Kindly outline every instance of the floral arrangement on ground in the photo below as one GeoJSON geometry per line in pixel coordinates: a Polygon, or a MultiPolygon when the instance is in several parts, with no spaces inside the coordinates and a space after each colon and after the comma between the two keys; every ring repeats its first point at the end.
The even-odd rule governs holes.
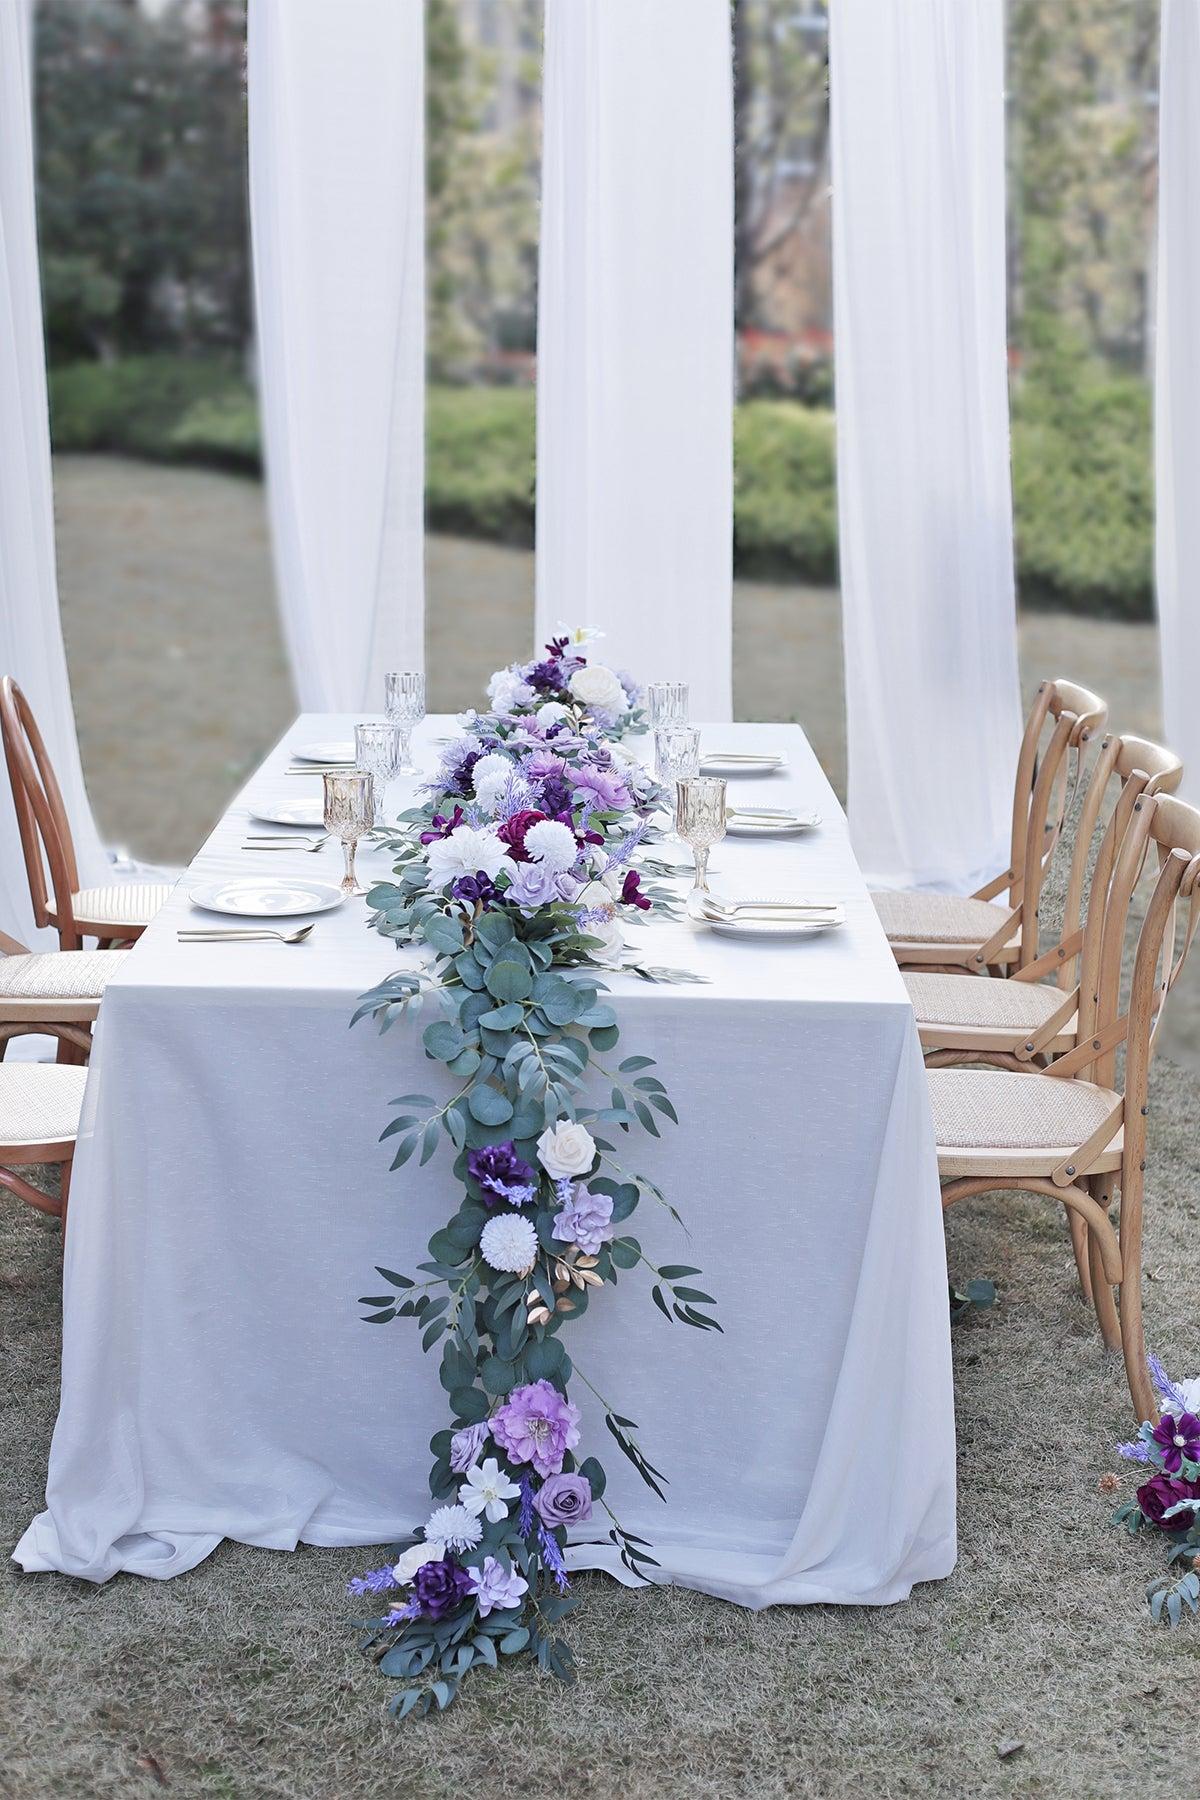
{"type": "MultiPolygon", "coordinates": [[[[618,1412],[568,1354],[561,1337],[627,1272],[647,1271],[652,1301],[669,1323],[720,1331],[695,1266],[653,1263],[628,1227],[643,1199],[681,1217],[652,1180],[625,1167],[618,1144],[678,1117],[650,1056],[634,1053],[611,1065],[621,1031],[602,973],[624,968],[652,981],[697,979],[629,955],[621,921],[673,907],[666,866],[649,857],[662,790],[613,735],[612,688],[584,689],[580,633],[553,640],[544,662],[515,667],[492,680],[493,711],[466,715],[416,806],[390,832],[395,879],[370,890],[371,927],[424,957],[420,967],[395,973],[361,999],[354,1021],[373,1016],[384,1031],[429,1003],[439,1015],[423,1029],[424,1051],[452,1086],[448,1097],[405,1093],[381,1136],[396,1145],[391,1168],[421,1167],[448,1144],[463,1197],[413,1275],[377,1266],[389,1292],[363,1296],[369,1324],[413,1320],[426,1352],[441,1346],[440,1382],[448,1397],[450,1424],[432,1438],[431,1511],[423,1526],[379,1568],[349,1584],[354,1596],[378,1598],[385,1610],[359,1622],[382,1674],[401,1681],[389,1709],[401,1720],[449,1706],[467,1674],[525,1654],[562,1680],[573,1680],[573,1654],[558,1628],[576,1604],[565,1562],[569,1527],[612,1542],[630,1575],[645,1579],[656,1566],[648,1541],[624,1528],[605,1497],[606,1473],[596,1454],[582,1454],[580,1412],[569,1395],[576,1380],[596,1395],[612,1440],[660,1500],[666,1479],[641,1447],[636,1422],[618,1412]]],[[[619,683],[628,719],[637,703],[632,684],[619,683]]]]}
{"type": "MultiPolygon", "coordinates": [[[[1135,1440],[1116,1446],[1121,1457],[1141,1466],[1147,1475],[1132,1499],[1119,1504],[1112,1515],[1112,1522],[1135,1534],[1145,1528],[1162,1534],[1170,1544],[1167,1556],[1169,1572],[1156,1578],[1146,1589],[1150,1612],[1154,1622],[1178,1627],[1186,1606],[1194,1616],[1200,1609],[1200,1378],[1178,1384],[1170,1379],[1157,1356],[1147,1359],[1152,1380],[1162,1405],[1159,1422],[1143,1421],[1135,1440]]],[[[1115,1474],[1100,1478],[1102,1491],[1115,1491],[1119,1484],[1115,1474]]]]}

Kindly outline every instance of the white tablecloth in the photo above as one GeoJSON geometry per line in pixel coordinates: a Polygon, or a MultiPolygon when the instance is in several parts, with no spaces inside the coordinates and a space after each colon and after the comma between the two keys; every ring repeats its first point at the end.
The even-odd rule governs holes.
{"type": "MultiPolygon", "coordinates": [[[[414,1025],[347,1027],[356,997],[397,965],[396,948],[367,929],[361,900],[322,917],[307,945],[180,946],[176,928],[206,920],[187,900],[195,880],[262,870],[337,877],[341,852],[250,857],[238,849],[255,805],[315,792],[318,784],[283,775],[290,744],[349,735],[346,718],[304,717],[252,778],[107,993],[99,1026],[74,1177],[67,1251],[62,1401],[50,1458],[46,1505],[14,1552],[26,1570],[59,1569],[100,1582],[122,1569],[162,1578],[192,1568],[226,1536],[259,1546],[379,1544],[418,1527],[427,1515],[428,1437],[447,1422],[435,1357],[424,1357],[411,1322],[366,1326],[356,1296],[382,1291],[374,1264],[411,1269],[458,1196],[447,1158],[389,1173],[390,1147],[377,1141],[395,1095],[438,1088],[414,1025]]],[[[575,1363],[621,1413],[639,1422],[644,1450],[670,1480],[667,1505],[652,1496],[617,1450],[581,1381],[585,1447],[606,1463],[610,1502],[626,1527],[651,1540],[665,1577],[754,1607],[780,1602],[887,1603],[950,1571],[955,1559],[954,1443],[945,1257],[930,1116],[913,1016],[850,849],[843,815],[799,728],[726,724],[706,731],[705,743],[787,751],[786,773],[735,783],[744,800],[818,807],[820,831],[774,842],[729,838],[712,853],[713,888],[837,895],[847,906],[842,931],[783,943],[732,941],[688,922],[640,924],[630,935],[650,962],[691,967],[710,984],[672,988],[614,976],[623,1052],[655,1055],[682,1121],[657,1143],[640,1133],[635,1161],[685,1213],[690,1240],[644,1200],[635,1227],[650,1256],[701,1265],[725,1328],[723,1337],[666,1323],[635,1272],[593,1305],[568,1344],[575,1363]]],[[[618,1569],[609,1547],[578,1545],[574,1565],[618,1569]]],[[[445,724],[428,720],[419,747],[445,724]]]]}

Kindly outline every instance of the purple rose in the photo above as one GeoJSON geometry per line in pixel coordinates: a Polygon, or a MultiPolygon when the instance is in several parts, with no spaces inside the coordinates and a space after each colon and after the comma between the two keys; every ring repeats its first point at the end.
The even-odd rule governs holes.
{"type": "Polygon", "coordinates": [[[1189,1481],[1158,1473],[1136,1491],[1136,1496],[1139,1506],[1147,1521],[1165,1532],[1185,1532],[1193,1522],[1190,1513],[1179,1514],[1169,1520],[1164,1517],[1169,1508],[1185,1499],[1200,1499],[1200,1482],[1189,1481]]]}
{"type": "Polygon", "coordinates": [[[472,1592],[471,1580],[466,1571],[448,1555],[441,1559],[423,1564],[417,1571],[414,1580],[414,1591],[424,1616],[435,1621],[442,1619],[457,1608],[472,1592]]]}
{"type": "Polygon", "coordinates": [[[467,1163],[468,1173],[480,1187],[485,1203],[490,1206],[500,1201],[520,1206],[533,1199],[536,1193],[537,1176],[533,1168],[516,1154],[514,1143],[510,1140],[470,1151],[467,1163]]]}
{"type": "Polygon", "coordinates": [[[493,1416],[491,1424],[493,1438],[513,1464],[532,1463],[539,1476],[546,1477],[560,1472],[565,1452],[579,1444],[579,1411],[547,1379],[540,1380],[514,1389],[503,1406],[493,1416]]]}
{"type": "Polygon", "coordinates": [[[487,1422],[478,1422],[459,1429],[452,1435],[449,1459],[451,1471],[456,1474],[465,1474],[476,1462],[488,1434],[487,1422]]]}
{"type": "Polygon", "coordinates": [[[611,1240],[613,1233],[611,1219],[613,1204],[612,1197],[605,1193],[594,1193],[579,1183],[553,1219],[552,1233],[555,1238],[576,1245],[585,1255],[597,1255],[605,1243],[611,1240]]]}
{"type": "Polygon", "coordinates": [[[589,1481],[581,1475],[572,1473],[562,1473],[548,1477],[535,1496],[534,1505],[544,1524],[549,1528],[585,1521],[590,1518],[592,1511],[592,1491],[589,1481]]]}

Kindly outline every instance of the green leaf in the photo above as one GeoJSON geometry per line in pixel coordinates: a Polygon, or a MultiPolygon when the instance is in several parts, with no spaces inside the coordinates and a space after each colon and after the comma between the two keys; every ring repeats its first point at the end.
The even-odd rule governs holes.
{"type": "Polygon", "coordinates": [[[527,964],[506,958],[497,958],[486,974],[486,988],[494,998],[504,1003],[520,1001],[530,996],[533,985],[533,976],[527,964]]]}
{"type": "Polygon", "coordinates": [[[475,924],[475,938],[495,953],[513,940],[515,935],[512,923],[503,913],[493,912],[483,915],[475,924]]]}
{"type": "Polygon", "coordinates": [[[530,1633],[527,1627],[520,1626],[506,1634],[500,1641],[499,1646],[501,1653],[508,1655],[515,1655],[522,1651],[528,1646],[530,1639],[530,1633]]]}
{"type": "Polygon", "coordinates": [[[421,930],[426,942],[441,955],[453,955],[463,949],[464,940],[461,922],[445,914],[438,913],[425,920],[421,930]]]}
{"type": "Polygon", "coordinates": [[[515,1364],[493,1355],[486,1358],[480,1371],[480,1378],[486,1391],[495,1396],[502,1396],[507,1394],[517,1382],[518,1372],[515,1364]]]}
{"type": "Polygon", "coordinates": [[[423,1041],[426,1051],[437,1059],[448,1062],[458,1055],[467,1045],[467,1040],[462,1031],[451,1020],[439,1020],[426,1028],[423,1034],[423,1041]]]}
{"type": "Polygon", "coordinates": [[[486,1396],[476,1387],[456,1388],[450,1395],[450,1404],[456,1418],[467,1424],[480,1422],[487,1417],[490,1409],[486,1396]]]}
{"type": "Polygon", "coordinates": [[[509,1032],[519,1027],[524,1017],[524,1007],[514,1002],[501,1006],[481,1015],[479,1023],[496,1032],[509,1032]]]}
{"type": "Polygon", "coordinates": [[[473,1088],[467,1097],[467,1104],[474,1119],[483,1125],[493,1127],[505,1124],[513,1117],[514,1107],[506,1096],[494,1087],[485,1084],[473,1088]]]}
{"type": "Polygon", "coordinates": [[[632,1238],[616,1238],[609,1247],[613,1262],[620,1268],[630,1269],[636,1266],[640,1260],[640,1246],[637,1240],[632,1238]]]}

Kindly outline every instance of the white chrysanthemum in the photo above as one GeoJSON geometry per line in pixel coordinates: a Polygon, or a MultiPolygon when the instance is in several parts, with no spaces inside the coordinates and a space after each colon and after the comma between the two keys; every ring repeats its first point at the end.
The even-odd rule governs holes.
{"type": "Polygon", "coordinates": [[[492,829],[461,826],[448,837],[436,840],[427,846],[426,854],[431,887],[441,888],[463,875],[474,875],[481,871],[493,879],[505,865],[508,849],[492,829]]]}
{"type": "Polygon", "coordinates": [[[471,777],[478,802],[487,812],[494,812],[515,773],[514,765],[503,755],[493,752],[480,757],[473,767],[471,777]]]}
{"type": "Polygon", "coordinates": [[[564,720],[569,720],[571,716],[569,709],[563,704],[559,702],[548,702],[539,707],[536,714],[537,723],[544,729],[564,720]]]}
{"type": "Polygon", "coordinates": [[[544,867],[557,873],[567,873],[578,860],[578,849],[573,832],[560,821],[545,819],[532,825],[525,833],[524,842],[529,857],[544,867]]]}
{"type": "Polygon", "coordinates": [[[498,1215],[483,1226],[480,1242],[481,1253],[490,1267],[499,1271],[521,1273],[532,1265],[537,1253],[537,1236],[534,1224],[528,1219],[515,1213],[498,1215]]]}
{"type": "Polygon", "coordinates": [[[445,1549],[461,1552],[471,1550],[477,1546],[482,1536],[482,1523],[460,1503],[437,1508],[430,1516],[425,1527],[426,1541],[443,1545],[445,1549]]]}
{"type": "Polygon", "coordinates": [[[627,696],[619,679],[612,670],[601,664],[586,664],[571,676],[568,685],[573,697],[588,708],[616,716],[623,714],[628,708],[627,696]]]}
{"type": "Polygon", "coordinates": [[[529,705],[536,697],[535,690],[525,681],[516,669],[508,668],[495,672],[488,683],[488,696],[494,709],[499,712],[506,712],[519,705],[529,705]]]}

